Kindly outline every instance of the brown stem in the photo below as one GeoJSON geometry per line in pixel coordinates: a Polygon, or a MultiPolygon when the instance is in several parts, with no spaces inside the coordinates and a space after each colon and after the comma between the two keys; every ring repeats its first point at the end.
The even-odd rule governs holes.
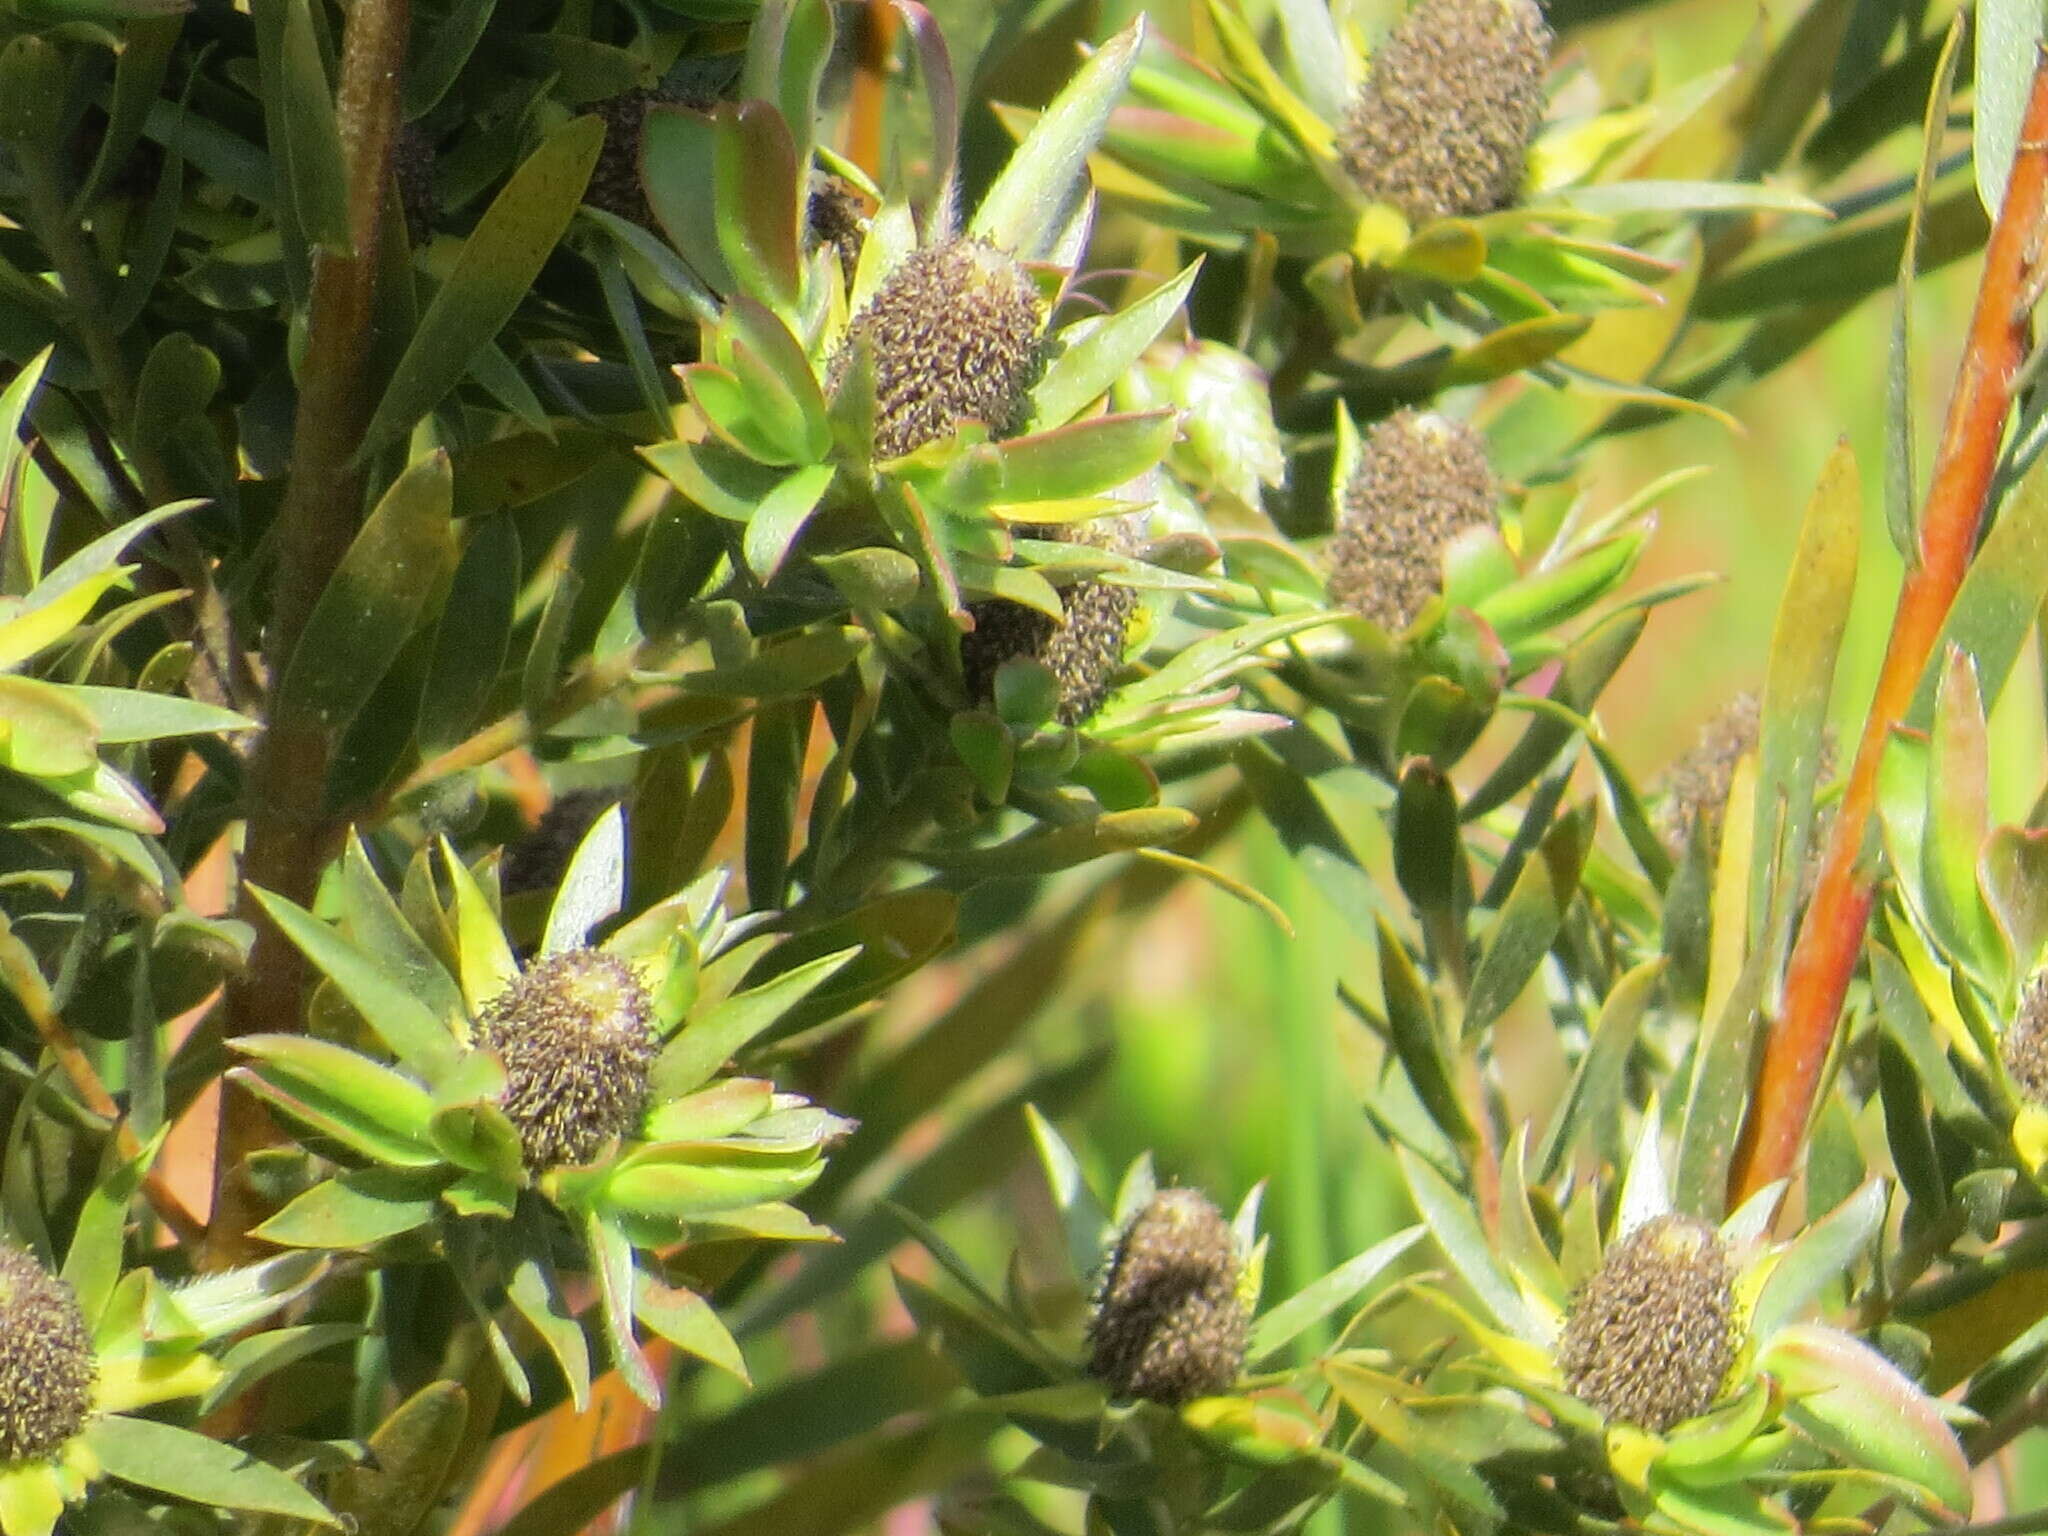
{"type": "MultiPolygon", "coordinates": [[[[368,482],[355,457],[374,406],[369,369],[378,296],[378,252],[393,144],[399,124],[399,86],[409,22],[409,0],[359,0],[348,10],[335,108],[346,168],[347,247],[319,248],[314,252],[290,479],[278,516],[278,556],[264,660],[272,687],[270,716],[251,762],[240,915],[258,932],[249,966],[227,996],[230,1033],[298,1030],[307,979],[303,959],[256,907],[248,888],[256,884],[307,904],[341,827],[324,804],[333,742],[329,729],[309,712],[278,708],[276,691],[309,618],[360,525],[368,482]]],[[[268,1118],[255,1099],[231,1087],[224,1091],[209,1259],[219,1265],[241,1258],[261,1207],[242,1174],[245,1157],[276,1139],[268,1118]]]]}
{"type": "Polygon", "coordinates": [[[1890,732],[1907,713],[1975,548],[2028,335],[2027,284],[2042,255],[2039,244],[2048,167],[2048,60],[2038,60],[2005,199],[1987,246],[1980,287],[1920,525],[1918,554],[1902,585],[1885,659],[1833,828],[1819,881],[1791,958],[1782,1013],[1768,1035],[1730,1185],[1733,1203],[1793,1171],[1804,1143],[1808,1120],[1876,895],[1874,871],[1861,855],[1875,804],[1879,764],[1890,732]]]}

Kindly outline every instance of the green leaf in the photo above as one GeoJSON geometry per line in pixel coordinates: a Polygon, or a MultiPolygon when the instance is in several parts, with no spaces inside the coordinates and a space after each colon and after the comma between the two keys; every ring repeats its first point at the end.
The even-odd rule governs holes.
{"type": "Polygon", "coordinates": [[[743,1384],[752,1385],[738,1345],[706,1299],[688,1288],[671,1288],[643,1271],[636,1273],[634,1315],[644,1326],[682,1351],[727,1372],[743,1384]]]}
{"type": "Polygon", "coordinates": [[[252,886],[256,901],[300,951],[341,990],[355,1010],[405,1065],[426,1081],[436,1081],[453,1063],[460,1047],[446,1025],[416,997],[406,983],[291,900],[252,886]]]}
{"type": "Polygon", "coordinates": [[[1591,840],[1592,807],[1561,818],[1544,837],[1535,856],[1527,861],[1509,894],[1475,968],[1465,1013],[1464,1031],[1469,1034],[1485,1029],[1515,1000],[1548,951],[1577,892],[1591,840]]]}
{"type": "Polygon", "coordinates": [[[254,1230],[253,1236],[283,1246],[328,1249],[367,1249],[384,1240],[414,1230],[433,1220],[438,1206],[434,1184],[400,1170],[373,1168],[350,1172],[314,1185],[254,1230]]]}
{"type": "Polygon", "coordinates": [[[1751,211],[1790,213],[1826,217],[1829,209],[1791,188],[1752,182],[1707,182],[1672,180],[1610,181],[1560,190],[1555,200],[1580,212],[1622,215],[1641,213],[1693,213],[1751,211]]]}
{"type": "Polygon", "coordinates": [[[625,1238],[608,1222],[594,1214],[586,1222],[585,1239],[589,1262],[597,1283],[600,1306],[614,1364],[633,1395],[650,1408],[660,1408],[660,1390],[644,1353],[640,1349],[632,1332],[632,1303],[636,1274],[635,1254],[625,1238]]]}
{"type": "Polygon", "coordinates": [[[420,697],[416,733],[422,753],[430,756],[464,740],[488,707],[506,664],[520,583],[521,555],[516,523],[508,514],[475,519],[438,622],[434,653],[420,697]]]}
{"type": "Polygon", "coordinates": [[[395,1166],[425,1168],[437,1166],[441,1160],[426,1134],[434,1109],[432,1097],[414,1081],[340,1045],[305,1035],[268,1034],[239,1037],[230,1042],[232,1048],[256,1059],[261,1064],[249,1071],[262,1083],[279,1090],[278,1102],[291,1113],[313,1112],[316,1127],[343,1140],[362,1153],[395,1166]]]}
{"type": "Polygon", "coordinates": [[[1048,874],[1100,857],[1170,843],[1192,832],[1199,823],[1195,813],[1179,807],[1162,806],[1108,813],[1086,821],[1032,831],[991,847],[963,850],[916,849],[906,855],[957,878],[978,879],[1024,877],[1048,874]]]}
{"type": "Polygon", "coordinates": [[[97,765],[95,725],[89,713],[57,685],[26,677],[0,675],[0,766],[34,778],[69,779],[91,773],[97,765]]]}
{"type": "Polygon", "coordinates": [[[748,568],[764,583],[774,577],[835,477],[835,467],[829,464],[812,464],[797,470],[762,498],[748,522],[743,539],[743,552],[748,568]]]}
{"type": "Polygon", "coordinates": [[[1807,1228],[1777,1260],[1757,1298],[1749,1324],[1754,1336],[1765,1341],[1782,1327],[1792,1323],[1815,1302],[1829,1282],[1844,1275],[1873,1242],[1884,1222],[1887,1201],[1883,1183],[1875,1179],[1866,1182],[1850,1200],[1807,1228]]]}
{"type": "MultiPolygon", "coordinates": [[[[1428,988],[1400,940],[1382,915],[1374,914],[1378,935],[1382,988],[1389,1038],[1411,1087],[1440,1130],[1462,1149],[1476,1148],[1478,1137],[1455,1086],[1455,1068],[1451,1058],[1455,1047],[1445,1040],[1428,988]]],[[[1340,987],[1340,995],[1363,1018],[1366,1012],[1340,987]]]]}
{"type": "Polygon", "coordinates": [[[480,351],[492,342],[526,296],[574,216],[603,143],[603,120],[585,115],[553,131],[508,180],[465,241],[451,271],[421,319],[364,434],[360,457],[367,458],[402,437],[456,386],[480,351]]]}
{"type": "Polygon", "coordinates": [[[1350,1303],[1424,1234],[1425,1228],[1417,1224],[1394,1233],[1331,1270],[1261,1316],[1252,1327],[1246,1360],[1254,1363],[1269,1359],[1308,1329],[1350,1303]]]}
{"type": "Polygon", "coordinates": [[[1974,95],[1972,126],[1974,172],[1980,200],[1987,213],[1995,216],[2001,207],[2019,139],[2038,52],[2048,18],[2039,0],[1984,0],[1976,7],[1974,95]]]}
{"type": "Polygon", "coordinates": [[[1448,1260],[1496,1321],[1518,1338],[1547,1349],[1551,1332],[1529,1307],[1514,1284],[1496,1260],[1474,1210],[1435,1170],[1405,1146],[1396,1146],[1395,1153],[1416,1208],[1448,1260]]]}
{"type": "Polygon", "coordinates": [[[795,322],[799,300],[800,250],[797,223],[799,169],[790,128],[773,106],[763,100],[721,104],[711,114],[715,129],[712,158],[715,230],[726,265],[736,280],[739,292],[756,298],[786,321],[795,322]]]}
{"type": "Polygon", "coordinates": [[[1950,652],[1946,676],[1937,694],[1928,768],[1921,878],[1928,916],[1946,946],[1978,977],[1996,977],[2002,970],[2002,949],[1994,926],[1978,895],[1977,863],[1990,830],[1989,741],[1973,666],[1961,652],[1950,652]]]}
{"type": "Polygon", "coordinates": [[[281,150],[286,169],[286,179],[299,231],[305,240],[339,255],[350,255],[346,170],[332,87],[322,58],[321,42],[309,0],[287,0],[282,9],[283,22],[279,111],[286,130],[281,150]]]}
{"type": "Polygon", "coordinates": [[[469,1418],[468,1394],[454,1381],[437,1381],[427,1384],[393,1411],[369,1438],[367,1460],[342,1470],[326,1485],[326,1504],[354,1536],[413,1536],[441,1501],[456,1470],[469,1418]]]}
{"type": "Polygon", "coordinates": [[[1619,979],[1603,1002],[1589,1042],[1542,1141],[1535,1168],[1538,1180],[1552,1180],[1583,1129],[1590,1133],[1593,1146],[1618,1163],[1624,1072],[1634,1052],[1638,1029],[1662,981],[1666,963],[1661,957],[1644,961],[1619,979]]]}
{"type": "Polygon", "coordinates": [[[1757,947],[1767,911],[1775,919],[1768,949],[1774,974],[1789,942],[1812,829],[1812,805],[1835,671],[1854,593],[1860,550],[1862,495],[1855,457],[1844,438],[1830,456],[1806,508],[1799,539],[1774,622],[1760,736],[1750,902],[1751,946],[1757,947]]]}
{"type": "Polygon", "coordinates": [[[1891,1473],[1924,1489],[1957,1521],[1968,1515],[1972,1503],[1970,1466],[1936,1404],[1880,1354],[1852,1337],[1819,1325],[1801,1324],[1782,1329],[1759,1353],[1757,1368],[1775,1378],[1790,1398],[1785,1415],[1848,1465],[1891,1473]]]}
{"type": "Polygon", "coordinates": [[[589,1348],[582,1329],[564,1297],[552,1262],[548,1217],[530,1203],[501,1234],[501,1249],[508,1270],[507,1293],[512,1305],[542,1339],[561,1369],[575,1409],[581,1413],[587,1405],[592,1377],[589,1348]]]}
{"type": "Polygon", "coordinates": [[[597,927],[622,910],[626,893],[626,844],[623,808],[613,804],[585,833],[560,881],[548,917],[541,947],[543,955],[584,947],[597,927]]]}
{"type": "Polygon", "coordinates": [[[939,495],[945,505],[960,508],[1061,501],[1095,496],[1124,485],[1160,462],[1178,431],[1177,412],[1163,411],[1094,417],[1028,436],[970,447],[948,468],[939,495]]]}
{"type": "Polygon", "coordinates": [[[1086,162],[1100,141],[1113,108],[1129,80],[1145,31],[1143,17],[1097,49],[1047,107],[987,192],[969,225],[969,232],[1025,260],[1046,258],[1085,194],[1086,162]]]}
{"type": "Polygon", "coordinates": [[[684,673],[672,680],[687,692],[721,698],[746,698],[758,700],[807,694],[858,658],[870,642],[866,631],[854,626],[818,626],[779,639],[745,660],[705,670],[684,673]]]}
{"type": "Polygon", "coordinates": [[[1933,719],[1935,697],[1951,646],[1961,649],[1974,663],[1977,685],[1987,708],[1996,704],[2044,601],[2048,601],[2048,454],[2036,460],[2015,489],[2001,503],[1996,517],[1970,564],[1903,723],[1925,730],[1933,719]]]}
{"type": "Polygon", "coordinates": [[[717,231],[714,163],[720,130],[709,115],[686,108],[657,106],[647,112],[642,131],[642,177],[649,204],[671,243],[702,282],[721,294],[733,294],[740,288],[726,261],[717,231]]]}
{"type": "Polygon", "coordinates": [[[678,1098],[707,1083],[723,1064],[849,964],[860,951],[857,947],[844,947],[784,970],[751,988],[737,993],[688,1023],[660,1055],[651,1073],[652,1092],[660,1099],[678,1098]]]}
{"type": "Polygon", "coordinates": [[[75,684],[63,686],[64,695],[83,706],[93,720],[97,739],[104,744],[122,744],[177,736],[221,733],[254,728],[256,722],[236,712],[176,695],[152,693],[131,689],[75,684]]]}
{"type": "Polygon", "coordinates": [[[1060,334],[1063,344],[1030,392],[1031,409],[1026,431],[1037,432],[1066,423],[1125,377],[1179,311],[1203,265],[1200,258],[1135,302],[1083,330],[1077,327],[1060,334]]]}
{"type": "Polygon", "coordinates": [[[282,1471],[235,1447],[169,1424],[118,1415],[97,1416],[84,1431],[86,1443],[106,1473],[118,1480],[208,1507],[273,1513],[332,1527],[341,1523],[317,1500],[282,1471]]]}
{"type": "Polygon", "coordinates": [[[409,467],[391,486],[354,539],[313,609],[278,687],[275,709],[280,716],[310,719],[328,731],[339,732],[365,703],[423,617],[427,604],[455,560],[452,521],[452,478],[446,453],[439,451],[409,467]]]}

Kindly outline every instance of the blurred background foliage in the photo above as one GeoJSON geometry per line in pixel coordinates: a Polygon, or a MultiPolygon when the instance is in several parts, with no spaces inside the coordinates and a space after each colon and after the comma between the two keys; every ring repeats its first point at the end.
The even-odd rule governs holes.
{"type": "MultiPolygon", "coordinates": [[[[647,1529],[747,1532],[920,1528],[923,1495],[1026,1460],[1031,1440],[995,1413],[929,1412],[957,1383],[913,1332],[890,1267],[929,1280],[941,1265],[878,1200],[901,1201],[983,1276],[1000,1275],[1013,1246],[1052,1246],[1061,1221],[1030,1155],[1026,1098],[1059,1123],[1098,1191],[1141,1154],[1227,1209],[1265,1183],[1266,1295],[1282,1298],[1408,1225],[1416,1215],[1395,1158],[1359,1111],[1383,1068],[1379,1041],[1342,999],[1381,995],[1376,946],[1257,816],[1240,814],[1207,836],[1200,857],[1266,898],[1256,906],[1158,863],[1107,859],[1039,881],[989,881],[965,893],[955,948],[866,1006],[861,1028],[766,1056],[795,1086],[864,1126],[829,1162],[807,1208],[840,1215],[844,1246],[741,1266],[730,1325],[744,1347],[753,1387],[708,1369],[684,1370],[653,1417],[601,1379],[595,1415],[543,1414],[489,1458],[451,1531],[573,1530],[603,1493],[640,1488],[647,1529]]],[[[1593,506],[1616,506],[1679,465],[1708,469],[1658,497],[1657,533],[1630,580],[1638,592],[1707,571],[1721,579],[1662,606],[1600,703],[1626,768],[1649,785],[1732,697],[1759,687],[1807,493],[1840,438],[1863,464],[1863,559],[1829,717],[1853,741],[1882,655],[1901,567],[1888,528],[1882,477],[1898,234],[1921,155],[1919,115],[1955,4],[1880,0],[1554,0],[1549,17],[1609,99],[1683,95],[1734,64],[1689,130],[1658,149],[1658,175],[1752,177],[1830,205],[1841,217],[1710,215],[1698,233],[1707,271],[1693,323],[1653,376],[1673,400],[1569,409],[1531,378],[1503,377],[1466,392],[1510,479],[1568,470],[1593,506]]],[[[988,104],[1042,108],[1074,74],[1077,44],[1101,45],[1143,14],[1163,36],[1193,39],[1199,6],[1100,0],[929,0],[965,102],[958,161],[970,210],[1007,162],[1016,136],[988,104]]],[[[578,536],[601,548],[619,523],[636,529],[673,500],[644,468],[616,459],[519,509],[517,619],[572,652],[605,627],[616,570],[563,572],[578,536]]],[[[1931,202],[1909,377],[1923,464],[1960,351],[1985,224],[1969,164],[1968,52],[1931,202]]],[[[876,173],[930,171],[929,79],[899,36],[879,107],[843,56],[828,73],[822,136],[876,173]],[[879,121],[891,164],[854,134],[879,121]]],[[[515,841],[547,798],[616,783],[615,763],[564,752],[498,759],[482,776],[483,821],[461,828],[479,849],[515,841]]],[[[2024,821],[2048,772],[2041,665],[2030,648],[1990,720],[1992,819],[2024,821]]],[[[1495,1047],[1528,1107],[1556,1101],[1567,1069],[1536,988],[1496,1024],[1495,1047]]],[[[584,273],[548,269],[529,325],[550,345],[617,352],[584,273]]],[[[1181,265],[1144,220],[1108,202],[1087,264],[1131,279],[1125,302],[1181,265]]],[[[1333,779],[1326,802],[1378,887],[1397,889],[1382,792],[1356,774],[1333,779]]],[[[1599,374],[1638,368],[1658,311],[1604,312],[1561,359],[1599,374]]],[[[1327,480],[1327,432],[1315,428],[1276,516],[1291,531],[1314,532],[1327,480]]],[[[686,33],[711,78],[736,72],[748,5],[675,7],[716,20],[686,33]]],[[[1999,1466],[2006,1508],[2048,1503],[2048,1434],[2030,1429],[1999,1466]]],[[[477,195],[511,167],[488,131],[469,134],[441,183],[477,195]]],[[[171,818],[174,862],[192,871],[232,812],[203,800],[171,818]]],[[[653,352],[592,380],[589,400],[614,420],[640,410],[653,352]]],[[[1194,299],[1199,314],[1225,316],[1249,279],[1243,256],[1213,255],[1194,299]]],[[[351,740],[343,779],[367,801],[395,777],[387,743],[351,740]]],[[[569,8],[612,36],[669,35],[675,16],[589,3],[569,8]]],[[[93,7],[19,3],[9,32],[102,24],[93,7]]],[[[427,796],[401,801],[401,846],[467,811],[427,796]]],[[[257,323],[238,367],[266,376],[295,338],[257,323]]],[[[545,64],[582,66],[591,100],[621,61],[567,47],[545,64]]],[[[747,863],[737,818],[701,831],[712,859],[747,863]]],[[[1427,1350],[1440,1325],[1404,1312],[1379,1340],[1427,1350]]],[[[1352,1499],[1325,1516],[1319,1530],[1379,1528],[1373,1505],[1352,1499]]],[[[507,902],[508,945],[532,942],[539,903],[507,902]]],[[[1396,0],[1353,0],[1348,15],[1373,30],[1402,10],[1396,0]]],[[[1510,720],[1479,741],[1472,763],[1494,761],[1521,726],[1510,720]]],[[[648,341],[684,350],[688,326],[657,315],[648,341]]],[[[278,493],[275,478],[243,486],[257,523],[278,493]]],[[[279,444],[251,430],[242,450],[275,471],[279,444]]],[[[232,39],[239,11],[202,4],[197,13],[232,39]]],[[[1320,1320],[1293,1345],[1303,1359],[1335,1334],[1320,1320]]],[[[865,9],[869,38],[898,31],[880,4],[865,9]]],[[[208,271],[209,298],[231,306],[230,272],[208,271]]],[[[1538,483],[1530,505],[1554,516],[1558,493],[1538,483]]],[[[174,481],[218,470],[178,464],[174,481]]]]}

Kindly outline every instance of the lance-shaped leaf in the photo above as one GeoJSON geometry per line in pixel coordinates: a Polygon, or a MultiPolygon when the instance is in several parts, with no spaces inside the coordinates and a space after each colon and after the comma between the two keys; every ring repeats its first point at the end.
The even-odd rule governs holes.
{"type": "Polygon", "coordinates": [[[650,1079],[654,1093],[661,1099],[677,1099],[709,1081],[719,1066],[784,1017],[848,965],[860,953],[859,946],[847,946],[771,974],[757,984],[733,995],[687,1024],[656,1060],[650,1079]]]}
{"type": "Polygon", "coordinates": [[[2001,947],[1995,926],[1979,898],[1976,871],[1979,854],[1989,834],[1989,744],[1974,668],[1961,652],[1952,652],[1945,677],[1937,695],[1929,765],[1922,873],[1929,917],[1942,941],[1980,977],[1991,978],[2003,971],[2001,947]]]}
{"type": "Polygon", "coordinates": [[[716,440],[693,443],[678,440],[646,447],[640,451],[652,467],[693,504],[716,517],[738,523],[748,523],[759,503],[782,481],[778,470],[716,440]]]}
{"type": "Polygon", "coordinates": [[[1502,644],[1511,646],[1565,622],[1617,587],[1632,570],[1650,536],[1648,529],[1634,528],[1602,542],[1556,568],[1523,577],[1473,604],[1473,611],[1494,630],[1502,644]]]}
{"type": "Polygon", "coordinates": [[[252,1235],[281,1246],[345,1250],[370,1248],[387,1239],[424,1226],[435,1218],[438,1182],[420,1174],[389,1168],[371,1168],[352,1172],[316,1184],[258,1227],[252,1235]]]}
{"type": "Polygon", "coordinates": [[[333,981],[361,1017],[403,1063],[428,1082],[437,1079],[454,1061],[459,1045],[444,1023],[420,1002],[405,982],[291,900],[260,889],[252,890],[257,902],[293,943],[324,974],[333,981]]]}
{"type": "Polygon", "coordinates": [[[1884,1222],[1886,1199],[1883,1183],[1873,1178],[1834,1211],[1808,1228],[1775,1262],[1753,1308],[1749,1324],[1757,1338],[1767,1338],[1811,1306],[1829,1281],[1844,1274],[1869,1246],[1884,1222]]]}
{"type": "Polygon", "coordinates": [[[1127,84],[1145,33],[1143,16],[1096,51],[1045,110],[985,195],[970,224],[969,232],[1025,260],[1045,258],[1085,194],[1087,159],[1099,143],[1110,113],[1127,84]]]}
{"type": "Polygon", "coordinates": [[[1475,967],[1463,1026],[1468,1033],[1485,1029],[1516,999],[1554,940],[1575,895],[1591,841],[1593,809],[1590,805],[1561,819],[1544,837],[1535,857],[1528,860],[1512,888],[1475,967]]]}
{"type": "Polygon", "coordinates": [[[393,483],[356,536],[315,605],[284,672],[274,705],[278,716],[312,720],[328,731],[338,732],[354,718],[405,645],[456,558],[452,518],[452,476],[446,452],[439,451],[411,466],[393,483]]]}
{"type": "Polygon", "coordinates": [[[248,1452],[186,1429],[141,1418],[110,1415],[96,1418],[85,1430],[86,1442],[107,1476],[208,1508],[236,1509],[281,1515],[327,1527],[341,1524],[322,1504],[286,1474],[248,1452]]]}
{"type": "Polygon", "coordinates": [[[1016,503],[1047,503],[1094,497],[1123,485],[1150,470],[1163,458],[1178,429],[1176,413],[1168,411],[1096,417],[1028,436],[967,447],[947,468],[933,493],[936,503],[957,509],[1016,503]]]}
{"type": "Polygon", "coordinates": [[[513,174],[465,240],[452,270],[422,317],[365,432],[361,454],[367,458],[403,436],[453,388],[530,293],[541,270],[572,220],[602,147],[604,128],[600,118],[584,115],[554,130],[513,174]]]}
{"type": "Polygon", "coordinates": [[[232,1042],[233,1048],[257,1059],[258,1065],[237,1072],[237,1080],[323,1135],[331,1136],[361,1154],[397,1167],[429,1168],[442,1161],[427,1134],[434,1107],[431,1098],[416,1082],[336,1043],[301,1035],[270,1034],[239,1037],[232,1042]]]}
{"type": "Polygon", "coordinates": [[[1968,1515],[1972,1501],[1970,1470],[1965,1456],[1935,1403],[1880,1354],[1850,1336],[1818,1324],[1794,1324],[1779,1331],[1760,1352],[1756,1367],[1776,1379],[1788,1396],[1785,1416],[1850,1466],[1871,1469],[1905,1479],[1925,1491],[1954,1520],[1968,1515]]]}
{"type": "Polygon", "coordinates": [[[1751,873],[1751,944],[1757,944],[1766,913],[1775,917],[1772,949],[1774,967],[1791,930],[1796,902],[1777,897],[1801,877],[1811,832],[1811,807],[1819,766],[1827,707],[1854,589],[1860,549],[1862,498],[1855,458],[1844,439],[1830,457],[1806,509],[1799,540],[1774,623],[1760,734],[1754,846],[1760,853],[1751,873]]]}
{"type": "Polygon", "coordinates": [[[1066,423],[1123,378],[1179,311],[1202,265],[1199,259],[1141,299],[1100,320],[1079,323],[1058,335],[1059,348],[1030,393],[1031,409],[1027,430],[1035,432],[1066,423]]]}
{"type": "Polygon", "coordinates": [[[1398,1231],[1334,1268],[1261,1316],[1252,1327],[1247,1354],[1250,1363],[1271,1357],[1311,1327],[1347,1305],[1420,1239],[1426,1229],[1419,1224],[1398,1231]]]}

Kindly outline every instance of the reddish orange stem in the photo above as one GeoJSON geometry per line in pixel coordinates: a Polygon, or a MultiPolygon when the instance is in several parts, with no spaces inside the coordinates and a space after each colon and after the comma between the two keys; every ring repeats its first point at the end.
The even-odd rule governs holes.
{"type": "Polygon", "coordinates": [[[2026,288],[2042,256],[2040,237],[2048,163],[2048,60],[2039,58],[2004,202],[1988,242],[1980,286],[1920,526],[1918,556],[1902,585],[1885,659],[1828,845],[1825,863],[1791,958],[1782,1013],[1767,1037],[1749,1113],[1734,1165],[1730,1191],[1736,1202],[1795,1169],[1849,982],[1858,961],[1876,893],[1875,871],[1860,858],[1875,804],[1879,764],[1890,732],[1908,710],[1977,544],[2018,370],[2026,357],[2029,311],[2026,288]]]}

